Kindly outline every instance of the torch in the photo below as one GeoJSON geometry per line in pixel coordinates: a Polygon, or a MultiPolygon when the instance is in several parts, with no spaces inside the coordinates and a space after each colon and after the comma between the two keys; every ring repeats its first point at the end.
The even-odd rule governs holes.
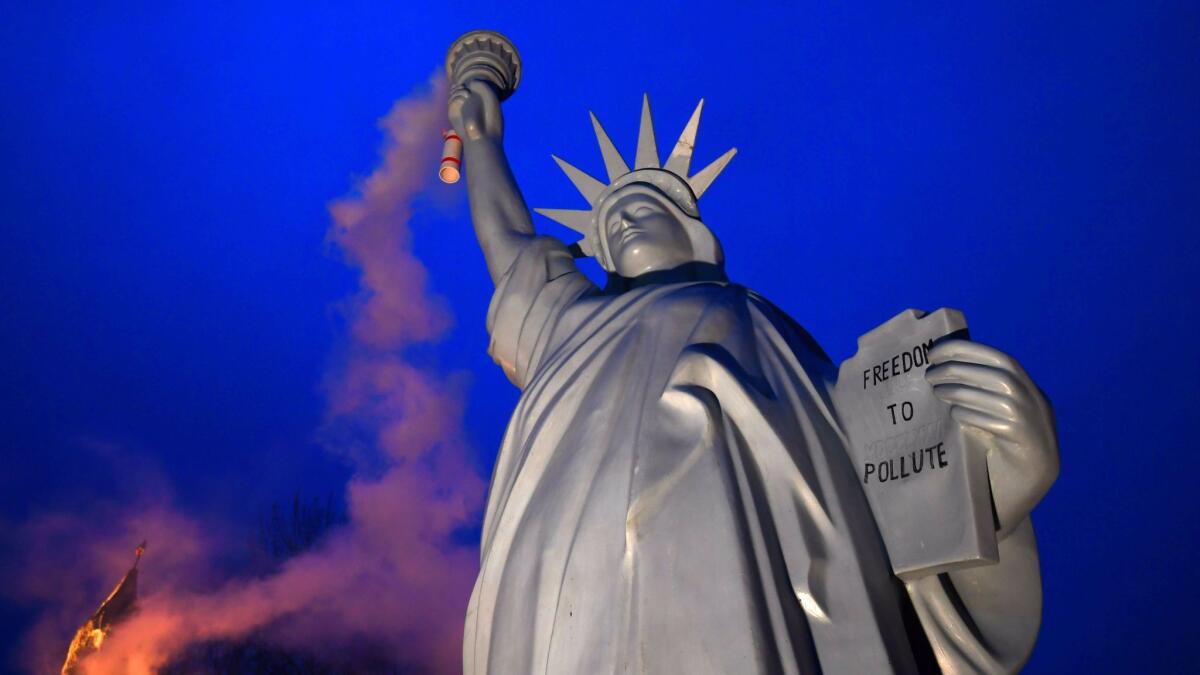
{"type": "MultiPolygon", "coordinates": [[[[445,63],[445,71],[452,89],[477,79],[490,83],[496,90],[499,100],[504,101],[517,89],[521,75],[521,64],[519,54],[509,39],[497,32],[485,30],[476,30],[465,33],[453,42],[448,51],[445,63]]],[[[453,130],[443,132],[444,145],[438,176],[445,183],[456,183],[461,175],[462,140],[453,130]]]]}

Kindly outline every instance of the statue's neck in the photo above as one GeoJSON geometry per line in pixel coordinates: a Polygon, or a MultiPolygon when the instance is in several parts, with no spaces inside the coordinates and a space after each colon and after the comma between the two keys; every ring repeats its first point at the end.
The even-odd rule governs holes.
{"type": "Polygon", "coordinates": [[[728,281],[724,271],[723,266],[705,262],[693,261],[670,269],[653,271],[631,278],[622,277],[610,272],[605,290],[606,294],[616,294],[644,286],[702,281],[728,281]]]}

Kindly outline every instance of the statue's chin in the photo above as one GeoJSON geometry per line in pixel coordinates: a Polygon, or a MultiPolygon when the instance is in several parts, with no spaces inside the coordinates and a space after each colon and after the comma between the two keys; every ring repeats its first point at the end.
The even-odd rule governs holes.
{"type": "Polygon", "coordinates": [[[693,261],[683,260],[678,260],[674,261],[665,261],[652,263],[641,265],[617,265],[617,274],[623,277],[631,279],[643,276],[649,274],[661,274],[685,265],[693,261]]]}
{"type": "Polygon", "coordinates": [[[653,247],[647,246],[628,249],[622,252],[615,262],[616,271],[620,276],[631,279],[648,274],[668,271],[695,261],[689,251],[663,250],[659,247],[653,247]]]}

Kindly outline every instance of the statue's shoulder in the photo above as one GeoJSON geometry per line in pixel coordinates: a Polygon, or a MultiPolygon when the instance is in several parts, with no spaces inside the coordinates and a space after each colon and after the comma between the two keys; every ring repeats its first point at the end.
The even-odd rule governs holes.
{"type": "Polygon", "coordinates": [[[740,287],[744,293],[748,304],[758,312],[764,322],[768,322],[772,328],[784,336],[792,346],[794,352],[812,357],[832,367],[832,362],[820,345],[796,320],[762,295],[750,289],[744,287],[740,287]]]}

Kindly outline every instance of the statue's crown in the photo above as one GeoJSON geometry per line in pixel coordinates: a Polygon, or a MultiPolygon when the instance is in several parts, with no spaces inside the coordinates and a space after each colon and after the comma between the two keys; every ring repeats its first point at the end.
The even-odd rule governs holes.
{"type": "MultiPolygon", "coordinates": [[[[537,212],[578,232],[585,237],[576,244],[584,255],[596,257],[602,250],[599,238],[599,214],[603,211],[607,199],[619,189],[632,183],[644,183],[652,185],[672,200],[684,213],[699,220],[697,201],[710,186],[737,152],[736,148],[732,148],[699,172],[688,178],[702,108],[705,101],[700,100],[664,165],[660,165],[648,97],[644,95],[634,167],[630,169],[594,114],[589,113],[600,148],[610,183],[602,182],[556,156],[552,157],[592,207],[584,210],[560,209],[533,209],[537,212]]],[[[609,267],[605,260],[600,261],[605,267],[609,267]]]]}

